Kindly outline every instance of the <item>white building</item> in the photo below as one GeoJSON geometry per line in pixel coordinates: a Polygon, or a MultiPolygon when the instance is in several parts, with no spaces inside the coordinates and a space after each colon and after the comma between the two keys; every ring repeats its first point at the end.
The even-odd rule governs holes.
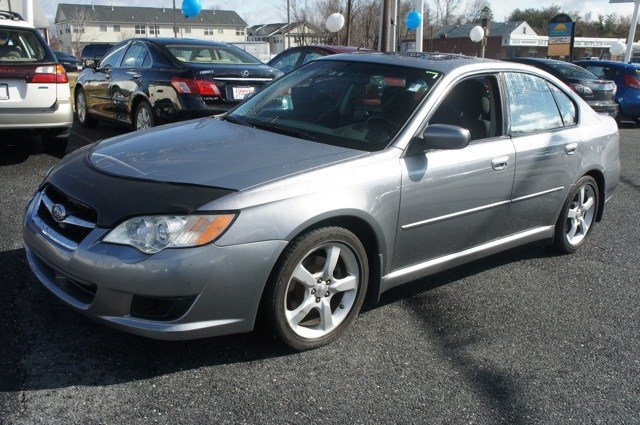
{"type": "Polygon", "coordinates": [[[276,55],[290,47],[295,47],[303,45],[317,44],[324,41],[324,35],[310,24],[294,22],[289,25],[285,23],[274,23],[251,26],[248,30],[247,40],[255,42],[266,42],[270,44],[271,55],[276,55]],[[290,39],[290,46],[286,43],[290,39]]]}
{"type": "MultiPolygon", "coordinates": [[[[88,43],[116,43],[132,37],[173,37],[174,11],[170,8],[93,5],[62,3],[58,5],[55,20],[55,34],[50,34],[59,40],[63,49],[76,54],[88,43]]],[[[235,11],[203,9],[199,15],[192,19],[186,19],[178,9],[175,14],[175,19],[179,37],[185,37],[227,42],[246,42],[246,23],[235,11]]]]}
{"type": "MultiPolygon", "coordinates": [[[[33,0],[34,26],[42,32],[44,33],[45,29],[49,26],[49,24],[39,0],[33,0]]],[[[0,10],[11,11],[18,13],[25,19],[25,14],[23,10],[23,0],[0,0],[0,10]]]]}

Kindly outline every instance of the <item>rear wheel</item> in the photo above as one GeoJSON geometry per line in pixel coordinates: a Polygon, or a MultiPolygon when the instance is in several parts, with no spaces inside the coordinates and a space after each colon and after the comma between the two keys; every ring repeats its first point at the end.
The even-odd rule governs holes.
{"type": "Polygon", "coordinates": [[[133,126],[135,130],[145,130],[154,126],[155,122],[151,105],[146,101],[141,101],[138,105],[135,111],[133,121],[133,126]]]}
{"type": "Polygon", "coordinates": [[[569,193],[560,216],[556,225],[554,241],[555,248],[562,253],[574,253],[584,243],[596,220],[596,214],[598,210],[600,201],[599,196],[598,186],[595,180],[589,176],[583,176],[576,184],[573,190],[569,193]]]}
{"type": "Polygon", "coordinates": [[[88,105],[85,92],[81,87],[76,88],[75,101],[75,110],[78,121],[81,126],[87,127],[94,126],[96,122],[95,118],[91,116],[88,110],[88,105]]]}
{"type": "Polygon", "coordinates": [[[347,229],[336,227],[326,227],[309,232],[295,239],[284,254],[280,266],[274,273],[274,280],[267,289],[264,300],[267,317],[278,336],[290,347],[297,350],[306,350],[320,347],[334,341],[355,319],[363,303],[367,288],[369,273],[366,251],[357,237],[347,229]]]}

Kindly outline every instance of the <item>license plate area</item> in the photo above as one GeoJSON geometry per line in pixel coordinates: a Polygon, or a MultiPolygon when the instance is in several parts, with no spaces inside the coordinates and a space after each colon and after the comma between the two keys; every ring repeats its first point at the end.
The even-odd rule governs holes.
{"type": "Polygon", "coordinates": [[[9,91],[8,84],[0,83],[0,100],[8,100],[9,98],[9,91]]]}
{"type": "Polygon", "coordinates": [[[248,97],[254,94],[256,90],[256,88],[252,86],[234,86],[233,88],[232,86],[232,91],[233,99],[236,100],[243,100],[248,97]]]}

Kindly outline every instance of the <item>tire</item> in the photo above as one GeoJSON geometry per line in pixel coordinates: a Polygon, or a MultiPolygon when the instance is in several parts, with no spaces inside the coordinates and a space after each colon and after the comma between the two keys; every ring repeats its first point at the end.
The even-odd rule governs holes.
{"type": "Polygon", "coordinates": [[[51,154],[57,154],[65,152],[67,148],[68,144],[68,136],[60,136],[60,133],[56,132],[46,132],[41,134],[41,138],[43,146],[45,152],[51,154]]]}
{"type": "Polygon", "coordinates": [[[153,110],[149,102],[145,101],[141,101],[135,109],[132,119],[132,124],[134,131],[143,130],[150,128],[155,126],[155,119],[153,114],[153,110]]]}
{"type": "Polygon", "coordinates": [[[574,253],[584,244],[596,221],[596,217],[600,202],[598,186],[596,181],[591,176],[582,176],[578,181],[568,195],[555,227],[554,242],[554,247],[559,253],[564,254],[574,253]]]}
{"type": "Polygon", "coordinates": [[[75,111],[76,117],[80,125],[84,127],[92,127],[96,125],[96,119],[89,113],[86,99],[86,95],[84,91],[81,87],[77,87],[75,94],[75,111]]]}
{"type": "Polygon", "coordinates": [[[356,318],[363,304],[368,286],[369,268],[366,251],[359,239],[351,231],[338,227],[325,227],[308,232],[293,240],[283,254],[271,277],[263,298],[264,317],[278,338],[291,348],[300,351],[318,348],[337,339],[356,318]],[[327,257],[336,259],[327,263],[327,257]]]}

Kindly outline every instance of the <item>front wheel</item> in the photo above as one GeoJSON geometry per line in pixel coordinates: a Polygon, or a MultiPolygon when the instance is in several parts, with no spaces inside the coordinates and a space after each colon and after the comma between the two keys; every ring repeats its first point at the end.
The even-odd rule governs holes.
{"type": "Polygon", "coordinates": [[[81,87],[76,88],[75,101],[75,110],[78,121],[81,126],[86,127],[90,127],[95,126],[96,122],[95,118],[89,113],[87,100],[86,95],[84,91],[81,87]]]}
{"type": "Polygon", "coordinates": [[[574,253],[584,243],[587,236],[595,223],[600,200],[599,195],[598,186],[595,180],[589,176],[583,176],[576,184],[569,194],[557,223],[555,231],[554,244],[558,251],[562,253],[574,253]]]}
{"type": "Polygon", "coordinates": [[[293,349],[300,350],[314,349],[334,341],[355,319],[363,303],[367,288],[369,275],[369,267],[365,249],[360,241],[352,232],[340,227],[326,227],[311,231],[295,239],[284,253],[279,267],[272,276],[274,280],[267,288],[264,299],[267,317],[279,338],[293,349]]]}

